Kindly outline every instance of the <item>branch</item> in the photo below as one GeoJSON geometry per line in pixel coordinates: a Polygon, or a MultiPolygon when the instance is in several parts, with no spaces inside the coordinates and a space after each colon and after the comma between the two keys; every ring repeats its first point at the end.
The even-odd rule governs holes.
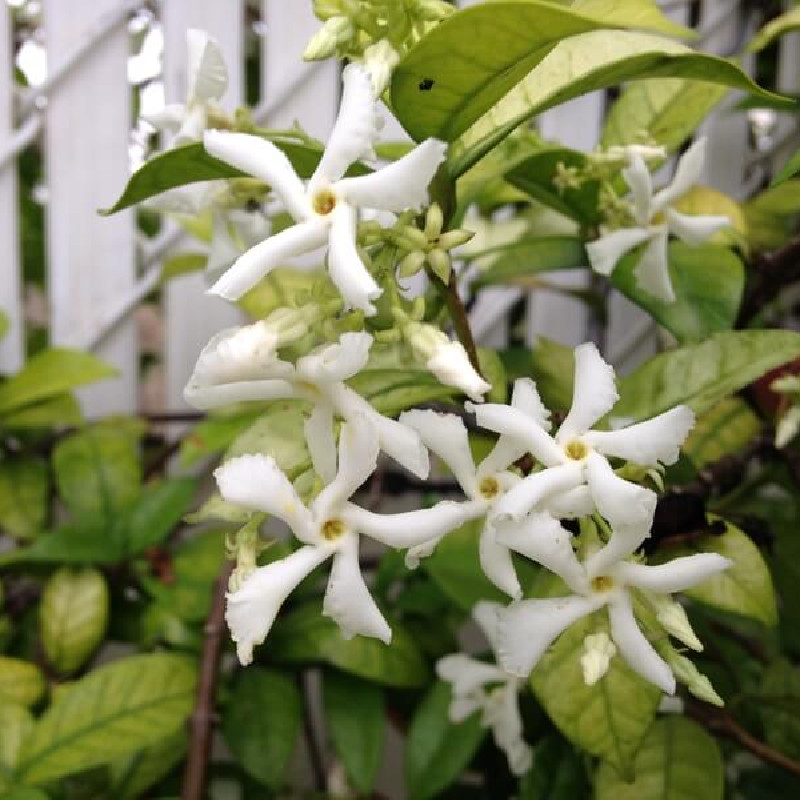
{"type": "Polygon", "coordinates": [[[181,800],[205,800],[206,778],[213,730],[215,693],[221,651],[225,632],[224,613],[228,581],[234,565],[232,561],[226,564],[216,583],[212,606],[205,628],[205,636],[202,655],[200,677],[195,708],[190,721],[190,737],[188,754],[181,796],[181,800]]]}
{"type": "Polygon", "coordinates": [[[753,284],[746,293],[740,310],[737,327],[746,327],[753,318],[788,285],[800,279],[800,233],[780,248],[770,253],[760,254],[754,264],[757,276],[753,284]]]}
{"type": "Polygon", "coordinates": [[[455,271],[451,270],[450,278],[446,287],[435,275],[433,278],[444,292],[446,304],[457,336],[466,351],[470,361],[476,371],[481,376],[477,347],[472,334],[467,313],[458,291],[457,282],[455,271]]]}

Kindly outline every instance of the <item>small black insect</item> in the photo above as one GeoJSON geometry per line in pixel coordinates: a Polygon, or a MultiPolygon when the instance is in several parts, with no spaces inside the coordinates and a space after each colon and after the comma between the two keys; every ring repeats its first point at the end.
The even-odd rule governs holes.
{"type": "Polygon", "coordinates": [[[434,85],[435,81],[429,78],[424,78],[419,84],[419,91],[427,91],[431,90],[434,85]]]}

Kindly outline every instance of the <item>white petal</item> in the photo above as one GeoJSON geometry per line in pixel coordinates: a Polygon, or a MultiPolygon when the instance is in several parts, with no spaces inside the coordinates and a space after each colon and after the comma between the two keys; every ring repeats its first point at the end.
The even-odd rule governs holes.
{"type": "Polygon", "coordinates": [[[251,664],[253,648],[264,641],[281,606],[293,589],[318,565],[330,555],[330,551],[323,548],[305,546],[283,559],[257,569],[247,577],[242,587],[236,592],[228,593],[225,617],[233,639],[236,643],[239,661],[243,665],[251,664]]]}
{"type": "Polygon", "coordinates": [[[548,433],[537,423],[521,410],[505,405],[488,403],[480,405],[467,404],[467,408],[474,413],[479,426],[506,436],[523,446],[538,460],[548,467],[562,464],[565,459],[563,452],[548,433]]]}
{"type": "Polygon", "coordinates": [[[688,245],[696,246],[705,241],[718,231],[731,226],[730,218],[720,215],[690,215],[681,213],[673,209],[666,209],[665,214],[668,226],[670,231],[688,245]]]}
{"type": "Polygon", "coordinates": [[[560,493],[572,490],[583,482],[583,468],[579,462],[572,462],[548,468],[528,476],[513,487],[495,503],[491,513],[495,520],[501,521],[507,518],[518,520],[540,504],[545,503],[552,497],[560,493]]]}
{"type": "Polygon", "coordinates": [[[514,382],[510,406],[522,412],[544,430],[550,430],[550,412],[543,403],[537,389],[534,381],[529,378],[519,378],[514,382]]]}
{"type": "Polygon", "coordinates": [[[347,536],[339,550],[334,557],[323,605],[323,614],[331,618],[338,624],[345,639],[350,639],[357,634],[377,638],[387,644],[391,642],[392,634],[391,629],[378,608],[363,579],[358,558],[358,539],[354,536],[347,536]]]}
{"type": "Polygon", "coordinates": [[[241,249],[231,236],[230,224],[225,214],[215,210],[212,214],[212,237],[205,269],[205,277],[209,282],[215,281],[228,269],[241,253],[241,249]]]}
{"type": "Polygon", "coordinates": [[[392,547],[400,549],[422,544],[432,539],[440,537],[464,523],[481,515],[483,508],[483,503],[442,501],[430,508],[393,514],[378,514],[353,505],[348,506],[344,516],[349,525],[355,530],[392,547]]]}
{"type": "Polygon", "coordinates": [[[650,535],[650,527],[645,525],[633,526],[617,526],[613,530],[611,537],[605,546],[588,557],[585,562],[586,573],[590,579],[608,572],[617,565],[635,552],[650,535]]]}
{"type": "Polygon", "coordinates": [[[581,437],[616,404],[619,397],[616,387],[614,370],[602,357],[594,343],[588,342],[575,348],[574,384],[572,405],[556,436],[556,441],[564,446],[572,437],[581,437]]]}
{"type": "Polygon", "coordinates": [[[445,533],[431,539],[421,544],[412,547],[407,550],[404,557],[404,563],[406,567],[411,570],[417,569],[422,560],[432,555],[441,540],[447,534],[445,533]]]}
{"type": "Polygon", "coordinates": [[[214,475],[220,491],[226,501],[254,510],[274,515],[288,524],[299,539],[306,542],[316,542],[312,517],[288,479],[272,457],[256,454],[247,454],[230,459],[215,470],[214,475]]]}
{"type": "Polygon", "coordinates": [[[371,301],[377,299],[383,292],[363,263],[356,247],[356,218],[354,208],[344,203],[339,203],[331,215],[332,219],[329,238],[328,269],[331,279],[345,301],[352,307],[363,311],[366,316],[376,315],[376,310],[371,301]]]}
{"type": "Polygon", "coordinates": [[[478,479],[485,476],[492,476],[499,472],[505,471],[515,462],[525,455],[527,448],[515,439],[501,435],[497,440],[493,448],[478,466],[477,471],[478,479]]]}
{"type": "Polygon", "coordinates": [[[217,295],[234,302],[240,298],[270,272],[289,258],[315,250],[326,242],[328,235],[327,224],[315,220],[299,223],[269,237],[242,254],[209,290],[210,294],[217,295]]]}
{"type": "Polygon", "coordinates": [[[588,592],[588,585],[584,571],[573,550],[571,533],[547,513],[533,512],[519,521],[502,523],[497,525],[497,538],[498,542],[539,563],[562,578],[569,588],[578,593],[588,592]]]}
{"type": "Polygon", "coordinates": [[[294,397],[298,396],[291,382],[283,380],[258,380],[240,381],[224,384],[214,385],[204,384],[191,380],[184,389],[183,397],[189,405],[200,410],[209,410],[240,402],[262,401],[294,397]]]}
{"type": "Polygon", "coordinates": [[[436,664],[436,674],[441,680],[451,683],[454,695],[463,695],[471,693],[486,684],[505,681],[507,677],[503,670],[496,665],[483,662],[462,653],[456,653],[442,657],[436,664]]]}
{"type": "Polygon", "coordinates": [[[657,498],[654,492],[617,476],[603,456],[595,452],[591,452],[585,461],[586,478],[591,490],[598,512],[607,519],[613,528],[621,527],[640,527],[650,531],[657,498]]]}
{"type": "Polygon", "coordinates": [[[426,363],[426,368],[444,385],[452,386],[460,390],[476,402],[482,402],[484,394],[491,389],[491,384],[487,383],[473,367],[465,349],[459,341],[448,341],[447,343],[437,346],[432,356],[426,363]]]}
{"type": "Polygon", "coordinates": [[[656,193],[653,199],[652,213],[655,214],[663,210],[691,189],[700,180],[703,164],[705,158],[706,138],[702,137],[694,142],[681,157],[677,164],[675,174],[671,183],[665,188],[656,193]]]}
{"type": "Polygon", "coordinates": [[[678,406],[649,420],[614,431],[591,431],[583,437],[589,445],[604,455],[618,457],[640,465],[655,466],[660,462],[669,465],[673,464],[678,460],[680,448],[695,422],[694,412],[687,406],[678,406]]]}
{"type": "Polygon", "coordinates": [[[312,193],[318,189],[326,187],[340,179],[351,164],[361,158],[374,156],[373,146],[378,134],[379,118],[377,106],[370,79],[362,65],[352,62],[342,72],[343,90],[338,115],[321,160],[309,184],[309,188],[312,193]]]}
{"type": "Polygon", "coordinates": [[[400,423],[408,426],[418,432],[425,446],[440,458],[454,474],[459,484],[468,496],[476,496],[478,489],[476,479],[476,471],[469,444],[467,431],[462,420],[453,414],[444,414],[429,410],[413,410],[402,413],[399,418],[400,423]]]}
{"type": "Polygon", "coordinates": [[[586,251],[590,265],[595,272],[607,276],[611,274],[620,259],[640,244],[650,238],[650,232],[644,228],[631,228],[629,229],[618,229],[586,244],[586,251]]]}
{"type": "Polygon", "coordinates": [[[342,333],[338,342],[320,347],[297,361],[297,373],[303,380],[313,383],[324,383],[347,380],[366,367],[373,338],[367,331],[342,333]]]}
{"type": "Polygon", "coordinates": [[[142,119],[160,130],[164,130],[176,132],[181,126],[187,112],[185,104],[169,104],[157,111],[142,115],[142,119]]]}
{"type": "Polygon", "coordinates": [[[298,221],[306,220],[312,213],[307,198],[304,186],[284,152],[271,142],[261,137],[250,134],[212,130],[205,133],[203,140],[206,151],[216,158],[248,174],[256,177],[268,184],[284,205],[289,213],[298,221]]]}
{"type": "Polygon", "coordinates": [[[224,94],[227,87],[228,79],[227,69],[217,42],[204,31],[196,29],[187,29],[188,70],[188,97],[190,102],[204,102],[210,100],[219,100],[224,94]]]}
{"type": "Polygon", "coordinates": [[[653,192],[652,182],[650,173],[644,160],[639,153],[634,152],[630,153],[630,165],[621,172],[632,193],[636,220],[643,227],[648,224],[652,215],[651,208],[651,203],[653,192]]]}
{"type": "Polygon", "coordinates": [[[639,588],[660,593],[672,593],[685,590],[715,575],[731,566],[733,561],[715,553],[699,553],[674,559],[662,565],[653,566],[626,562],[618,565],[616,574],[627,583],[639,588]]]}
{"type": "Polygon", "coordinates": [[[514,568],[512,557],[507,546],[498,542],[497,534],[491,523],[487,519],[479,539],[479,557],[481,567],[486,576],[502,591],[514,599],[519,599],[522,595],[522,590],[514,568]]]}
{"type": "Polygon", "coordinates": [[[508,684],[501,690],[492,693],[492,699],[496,699],[490,716],[494,739],[498,747],[506,754],[511,772],[518,776],[524,775],[531,767],[533,760],[533,752],[523,739],[523,727],[519,709],[517,690],[514,685],[508,684]]]}
{"type": "Polygon", "coordinates": [[[592,514],[595,510],[594,501],[589,487],[584,485],[562,493],[557,494],[549,498],[542,504],[545,511],[559,519],[573,519],[592,514]]]}
{"type": "Polygon", "coordinates": [[[311,458],[314,470],[320,477],[325,484],[331,483],[336,476],[337,458],[336,444],[333,423],[333,408],[323,401],[315,405],[309,417],[304,422],[304,434],[311,458]]]}
{"type": "Polygon", "coordinates": [[[634,270],[634,275],[637,281],[637,286],[657,299],[669,303],[674,302],[675,298],[668,267],[668,251],[667,247],[668,235],[668,228],[664,226],[654,232],[640,257],[634,270]]]}
{"type": "Polygon", "coordinates": [[[428,203],[428,186],[439,166],[445,158],[447,147],[446,143],[433,139],[427,139],[397,161],[368,175],[341,179],[336,185],[336,192],[345,198],[349,202],[360,208],[371,208],[398,213],[408,209],[418,211],[428,203]]]}
{"type": "Polygon", "coordinates": [[[472,617],[484,634],[491,647],[495,653],[497,649],[499,626],[499,617],[500,613],[505,607],[503,604],[485,600],[481,600],[472,608],[472,617]]]}
{"type": "Polygon", "coordinates": [[[499,641],[499,653],[502,665],[511,674],[526,678],[552,642],[568,627],[579,619],[591,613],[603,604],[596,599],[573,595],[568,597],[526,600],[510,604],[500,615],[499,641]]]}
{"type": "Polygon", "coordinates": [[[608,604],[608,611],[612,638],[621,656],[636,673],[668,694],[675,694],[675,679],[668,665],[658,654],[638,627],[627,593],[622,592],[608,604]]]}
{"type": "Polygon", "coordinates": [[[201,105],[190,107],[190,108],[185,116],[172,144],[172,146],[178,146],[198,141],[202,139],[206,129],[207,119],[207,109],[201,105]]]}

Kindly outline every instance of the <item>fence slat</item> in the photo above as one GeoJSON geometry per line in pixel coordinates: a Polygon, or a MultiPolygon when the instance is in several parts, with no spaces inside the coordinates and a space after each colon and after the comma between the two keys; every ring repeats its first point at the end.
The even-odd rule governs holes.
{"type": "MultiPolygon", "coordinates": [[[[47,234],[48,290],[51,309],[51,342],[74,347],[92,338],[105,309],[132,288],[135,279],[132,216],[128,211],[105,219],[96,210],[107,206],[127,180],[129,169],[130,96],[127,81],[128,35],[124,22],[92,48],[86,58],[64,79],[47,106],[45,132],[45,157],[48,189],[47,234]]],[[[135,322],[126,319],[101,343],[97,354],[118,368],[121,376],[80,392],[84,411],[90,416],[132,410],[136,407],[138,349],[135,322]]],[[[45,0],[43,7],[48,64],[52,71],[74,51],[74,47],[90,32],[96,19],[118,6],[120,0],[45,0]]]]}
{"type": "MultiPolygon", "coordinates": [[[[0,240],[3,250],[0,286],[0,308],[9,320],[9,329],[0,343],[0,370],[7,372],[15,371],[21,366],[24,352],[24,334],[21,295],[21,265],[19,257],[19,240],[16,165],[13,161],[0,169],[0,240]]],[[[13,73],[14,57],[10,13],[9,7],[4,2],[0,7],[0,150],[8,143],[14,130],[12,108],[14,81],[13,73]]]]}

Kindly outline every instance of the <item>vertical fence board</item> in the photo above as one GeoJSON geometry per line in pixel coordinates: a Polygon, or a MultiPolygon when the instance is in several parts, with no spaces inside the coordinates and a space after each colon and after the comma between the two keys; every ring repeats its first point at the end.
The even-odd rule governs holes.
{"type": "MultiPolygon", "coordinates": [[[[164,83],[167,102],[183,102],[186,96],[187,76],[186,30],[192,27],[205,30],[217,40],[223,53],[229,73],[229,87],[221,103],[229,112],[242,102],[244,91],[243,3],[239,0],[165,0],[162,4],[162,22],[164,30],[164,83]]],[[[164,294],[166,324],[165,363],[166,401],[168,409],[184,406],[183,391],[200,351],[214,333],[221,329],[242,322],[242,316],[237,308],[223,299],[207,295],[205,278],[202,274],[194,273],[170,280],[164,294]]]]}
{"type": "MultiPolygon", "coordinates": [[[[64,78],[46,108],[45,153],[48,192],[47,231],[48,289],[51,308],[51,341],[55,344],[78,347],[91,339],[101,323],[103,312],[129,291],[135,280],[132,214],[125,211],[110,218],[99,217],[96,209],[107,206],[127,180],[129,168],[130,97],[127,80],[128,34],[124,22],[96,44],[76,68],[64,78]]],[[[85,412],[90,415],[134,410],[136,404],[138,349],[135,322],[126,319],[99,345],[97,354],[120,369],[120,377],[85,389],[80,394],[85,412]]],[[[118,6],[118,0],[45,0],[42,8],[49,70],[56,70],[99,18],[118,6]]]]}
{"type": "MultiPolygon", "coordinates": [[[[0,266],[0,309],[8,317],[9,329],[0,343],[0,371],[7,372],[15,371],[21,366],[24,352],[24,334],[21,295],[21,265],[19,257],[19,240],[16,165],[13,160],[0,169],[0,241],[2,245],[2,262],[0,266]]],[[[0,7],[0,151],[10,139],[13,129],[14,53],[10,9],[4,2],[0,7]]]]}

